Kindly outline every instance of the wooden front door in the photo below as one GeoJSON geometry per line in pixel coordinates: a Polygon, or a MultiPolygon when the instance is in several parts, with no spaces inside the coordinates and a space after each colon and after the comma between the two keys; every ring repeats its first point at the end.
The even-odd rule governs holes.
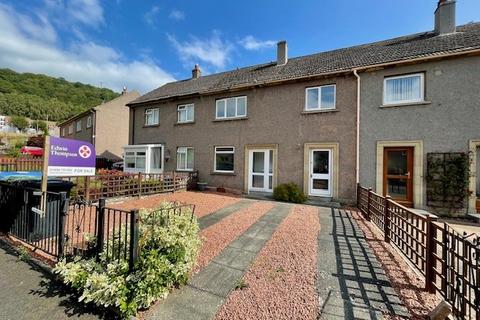
{"type": "Polygon", "coordinates": [[[384,149],[383,190],[383,195],[390,195],[394,201],[398,202],[403,205],[409,207],[413,207],[413,159],[414,147],[392,147],[384,149]]]}

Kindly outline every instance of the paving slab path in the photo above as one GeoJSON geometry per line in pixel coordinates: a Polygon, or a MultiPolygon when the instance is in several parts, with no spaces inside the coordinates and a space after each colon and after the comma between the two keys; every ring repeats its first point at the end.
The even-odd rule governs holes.
{"type": "Polygon", "coordinates": [[[319,319],[382,319],[384,312],[398,317],[409,318],[409,314],[391,285],[381,265],[370,248],[361,229],[347,212],[340,209],[333,209],[321,208],[319,215],[321,229],[318,240],[318,271],[317,290],[319,297],[320,312],[319,319]]]}
{"type": "Polygon", "coordinates": [[[60,284],[50,281],[50,274],[33,263],[28,261],[20,261],[16,252],[7,244],[0,240],[0,319],[24,320],[39,319],[73,319],[83,320],[100,319],[104,316],[111,319],[108,315],[100,315],[89,309],[77,301],[78,298],[64,291],[64,288],[60,284]]]}
{"type": "Polygon", "coordinates": [[[199,319],[212,319],[229,294],[237,285],[257,255],[271,237],[278,226],[291,210],[292,206],[288,204],[278,203],[248,228],[246,232],[239,236],[233,241],[209,264],[192,278],[189,284],[168,296],[166,300],[157,305],[146,315],[146,319],[199,319]]]}
{"type": "Polygon", "coordinates": [[[247,199],[243,199],[230,205],[220,209],[207,215],[203,216],[198,219],[199,226],[201,230],[203,230],[218,222],[223,219],[236,212],[254,203],[255,201],[247,199]]]}

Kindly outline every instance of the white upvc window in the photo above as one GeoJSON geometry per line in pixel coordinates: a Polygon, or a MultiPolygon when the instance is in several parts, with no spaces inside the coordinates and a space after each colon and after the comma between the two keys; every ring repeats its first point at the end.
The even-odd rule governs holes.
{"type": "Polygon", "coordinates": [[[216,119],[222,119],[237,118],[246,117],[247,113],[247,96],[241,96],[239,97],[234,97],[230,98],[220,99],[216,101],[216,119]]]}
{"type": "Polygon", "coordinates": [[[325,110],[331,110],[336,108],[336,85],[327,85],[323,86],[306,88],[306,98],[305,109],[306,111],[325,110]]]}
{"type": "Polygon", "coordinates": [[[164,146],[160,144],[150,144],[146,145],[128,145],[123,147],[124,151],[124,172],[133,173],[162,173],[164,166],[164,146]]]}
{"type": "Polygon", "coordinates": [[[404,104],[422,102],[424,101],[424,73],[417,73],[415,74],[387,77],[384,79],[383,94],[383,105],[389,105],[404,104]]]}
{"type": "Polygon", "coordinates": [[[68,134],[73,134],[73,123],[69,125],[68,130],[68,134]]]}
{"type": "Polygon", "coordinates": [[[137,150],[131,149],[133,150],[126,150],[125,153],[124,159],[125,167],[126,171],[131,170],[137,170],[143,172],[145,171],[146,165],[146,150],[137,150]]]}
{"type": "Polygon", "coordinates": [[[186,104],[184,105],[178,105],[177,110],[177,121],[178,123],[182,123],[193,122],[194,120],[194,104],[186,104]]]}
{"type": "Polygon", "coordinates": [[[87,117],[87,123],[86,128],[88,128],[92,127],[92,117],[91,115],[87,117]]]}
{"type": "Polygon", "coordinates": [[[155,109],[146,109],[145,112],[145,126],[149,126],[158,125],[159,123],[159,109],[157,108],[153,108],[155,109]]]}
{"type": "Polygon", "coordinates": [[[80,120],[76,122],[76,132],[80,132],[82,129],[82,121],[80,120]]]}
{"type": "Polygon", "coordinates": [[[235,148],[231,146],[219,146],[215,148],[214,167],[214,172],[227,173],[234,173],[234,158],[235,148]]]}
{"type": "Polygon", "coordinates": [[[182,171],[193,171],[194,167],[194,148],[190,147],[178,147],[177,150],[177,170],[182,171]]]}

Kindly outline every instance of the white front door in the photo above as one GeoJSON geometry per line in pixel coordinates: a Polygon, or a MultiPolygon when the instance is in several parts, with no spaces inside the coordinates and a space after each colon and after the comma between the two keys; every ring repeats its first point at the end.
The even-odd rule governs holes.
{"type": "Polygon", "coordinates": [[[264,149],[260,150],[249,150],[249,165],[248,186],[249,191],[272,192],[273,182],[273,150],[269,149],[264,149]]]}
{"type": "Polygon", "coordinates": [[[309,186],[309,195],[314,196],[319,196],[332,197],[332,149],[311,149],[310,152],[310,157],[309,161],[310,165],[309,186]]]}

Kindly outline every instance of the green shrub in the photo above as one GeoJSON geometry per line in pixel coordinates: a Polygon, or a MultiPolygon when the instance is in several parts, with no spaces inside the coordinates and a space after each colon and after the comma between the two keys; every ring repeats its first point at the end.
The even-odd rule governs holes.
{"type": "Polygon", "coordinates": [[[290,202],[297,203],[301,203],[305,202],[308,198],[300,189],[295,183],[291,182],[286,184],[281,184],[274,188],[273,197],[275,200],[280,201],[290,202]]]}
{"type": "MultiPolygon", "coordinates": [[[[189,275],[195,264],[200,246],[199,229],[197,221],[190,210],[183,210],[182,214],[174,214],[172,204],[163,203],[160,207],[163,211],[149,210],[141,210],[140,215],[139,256],[132,272],[129,272],[128,260],[112,261],[103,253],[97,263],[94,259],[84,260],[77,258],[70,262],[63,260],[58,263],[54,270],[64,282],[77,290],[80,295],[79,300],[87,303],[92,302],[97,305],[107,307],[112,305],[118,308],[125,317],[136,314],[137,310],[148,308],[154,301],[167,296],[172,287],[186,283],[189,275]]],[[[109,241],[109,253],[119,250],[118,241],[124,238],[127,244],[130,234],[114,234],[116,246],[112,246],[113,241],[109,241]]]]}

